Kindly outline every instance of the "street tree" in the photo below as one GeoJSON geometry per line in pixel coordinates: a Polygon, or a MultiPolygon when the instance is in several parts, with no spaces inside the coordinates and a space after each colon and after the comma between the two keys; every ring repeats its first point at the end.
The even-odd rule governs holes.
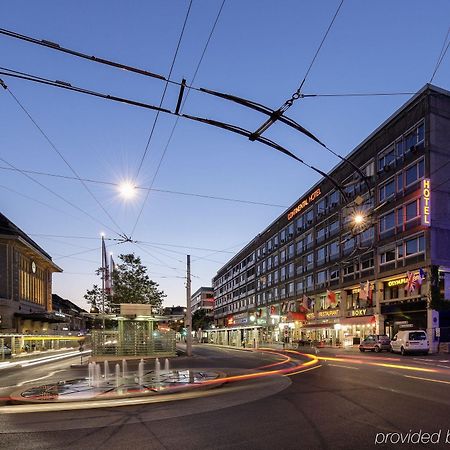
{"type": "Polygon", "coordinates": [[[94,312],[98,312],[102,311],[103,307],[103,294],[102,290],[98,285],[94,284],[92,289],[88,289],[84,297],[87,301],[87,303],[91,305],[91,311],[94,312]]]}
{"type": "Polygon", "coordinates": [[[200,309],[195,312],[192,316],[192,329],[195,330],[201,329],[204,330],[208,328],[210,328],[209,327],[213,321],[212,317],[208,315],[206,310],[202,309],[200,309]]]}
{"type": "Polygon", "coordinates": [[[140,257],[133,254],[122,254],[118,256],[121,263],[116,265],[112,275],[113,285],[113,304],[127,303],[148,304],[158,308],[161,306],[164,297],[166,296],[163,291],[159,290],[159,284],[150,279],[147,273],[147,268],[142,263],[140,257]]]}

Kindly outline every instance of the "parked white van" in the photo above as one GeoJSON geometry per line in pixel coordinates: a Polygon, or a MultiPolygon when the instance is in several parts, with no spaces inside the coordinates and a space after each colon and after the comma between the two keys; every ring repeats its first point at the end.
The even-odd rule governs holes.
{"type": "Polygon", "coordinates": [[[428,354],[429,350],[429,344],[428,337],[425,331],[421,330],[400,330],[393,338],[390,343],[392,352],[398,352],[404,355],[410,353],[419,353],[428,354]]]}

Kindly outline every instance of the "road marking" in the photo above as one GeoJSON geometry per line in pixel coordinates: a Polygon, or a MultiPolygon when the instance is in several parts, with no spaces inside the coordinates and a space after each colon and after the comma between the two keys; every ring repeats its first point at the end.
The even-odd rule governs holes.
{"type": "Polygon", "coordinates": [[[17,384],[15,385],[19,387],[20,387],[24,385],[25,384],[40,380],[50,377],[57,373],[65,370],[66,369],[61,369],[52,372],[45,376],[29,380],[24,381],[17,384]]]}
{"type": "Polygon", "coordinates": [[[312,370],[319,369],[317,368],[323,367],[320,365],[319,365],[309,368],[298,371],[288,374],[284,375],[287,376],[291,376],[305,372],[312,370]]]}
{"type": "Polygon", "coordinates": [[[404,377],[421,380],[426,381],[439,383],[446,384],[450,384],[450,381],[439,380],[427,378],[419,377],[404,375],[404,377]]]}
{"type": "Polygon", "coordinates": [[[348,366],[337,364],[335,364],[329,363],[328,366],[331,366],[345,368],[355,370],[360,370],[359,368],[355,367],[348,366]]]}

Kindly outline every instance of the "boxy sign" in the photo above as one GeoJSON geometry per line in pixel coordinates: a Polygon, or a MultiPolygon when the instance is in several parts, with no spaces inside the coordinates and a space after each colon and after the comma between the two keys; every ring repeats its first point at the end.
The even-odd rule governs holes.
{"type": "Polygon", "coordinates": [[[422,225],[429,227],[430,226],[431,204],[430,200],[431,198],[431,194],[430,179],[424,179],[422,182],[422,190],[421,203],[422,221],[422,225]]]}

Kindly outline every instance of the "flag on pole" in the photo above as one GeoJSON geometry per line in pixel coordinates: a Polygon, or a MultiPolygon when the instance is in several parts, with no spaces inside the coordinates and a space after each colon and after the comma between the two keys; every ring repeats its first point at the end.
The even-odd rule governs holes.
{"type": "Polygon", "coordinates": [[[368,300],[368,294],[367,285],[368,281],[367,283],[360,283],[359,298],[361,300],[368,300]]]}
{"type": "Polygon", "coordinates": [[[111,282],[109,266],[108,259],[106,251],[106,247],[105,243],[104,236],[102,236],[102,272],[104,283],[104,287],[105,293],[106,295],[110,295],[111,291],[111,282]]]}
{"type": "Polygon", "coordinates": [[[307,312],[310,308],[310,305],[309,298],[304,294],[303,293],[302,300],[302,306],[307,312]]]}
{"type": "Polygon", "coordinates": [[[373,305],[373,292],[371,288],[369,280],[367,280],[366,285],[367,300],[367,305],[370,307],[374,306],[373,305]]]}
{"type": "Polygon", "coordinates": [[[113,274],[115,270],[115,262],[114,262],[112,254],[110,254],[110,268],[109,266],[110,272],[110,294],[113,295],[114,295],[114,289],[113,274]]]}
{"type": "Polygon", "coordinates": [[[419,275],[416,281],[417,284],[419,288],[422,286],[423,282],[426,278],[426,274],[424,270],[421,268],[419,268],[419,275]]]}
{"type": "Polygon", "coordinates": [[[331,305],[335,305],[336,303],[336,293],[334,291],[328,290],[327,291],[327,303],[331,305]]]}
{"type": "Polygon", "coordinates": [[[410,293],[414,292],[414,291],[416,288],[416,282],[414,278],[414,273],[409,271],[407,273],[407,281],[405,290],[410,293]]]}

